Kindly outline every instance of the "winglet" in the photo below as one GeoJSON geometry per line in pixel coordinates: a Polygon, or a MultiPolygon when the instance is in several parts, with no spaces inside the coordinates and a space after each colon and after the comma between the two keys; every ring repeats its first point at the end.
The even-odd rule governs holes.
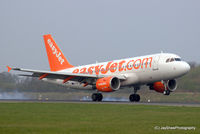
{"type": "Polygon", "coordinates": [[[11,67],[7,66],[8,72],[9,72],[13,69],[11,67]]]}

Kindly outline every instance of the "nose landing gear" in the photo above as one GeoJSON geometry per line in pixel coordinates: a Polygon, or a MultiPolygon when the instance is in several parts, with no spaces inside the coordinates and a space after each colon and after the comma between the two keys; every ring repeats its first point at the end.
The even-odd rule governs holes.
{"type": "Polygon", "coordinates": [[[165,95],[170,95],[170,91],[167,87],[167,81],[163,81],[165,89],[163,93],[165,95]]]}
{"type": "Polygon", "coordinates": [[[170,95],[170,90],[166,90],[162,93],[165,95],[170,95]]]}

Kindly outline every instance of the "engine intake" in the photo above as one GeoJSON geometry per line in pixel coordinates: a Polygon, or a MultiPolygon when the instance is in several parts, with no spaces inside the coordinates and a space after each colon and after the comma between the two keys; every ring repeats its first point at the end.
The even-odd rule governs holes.
{"type": "Polygon", "coordinates": [[[120,80],[116,77],[103,77],[105,78],[98,79],[96,82],[96,87],[99,91],[106,92],[110,92],[118,90],[120,87],[120,80]]]}
{"type": "Polygon", "coordinates": [[[171,91],[172,92],[176,90],[177,88],[177,84],[176,80],[169,80],[167,83],[167,89],[171,91]]]}

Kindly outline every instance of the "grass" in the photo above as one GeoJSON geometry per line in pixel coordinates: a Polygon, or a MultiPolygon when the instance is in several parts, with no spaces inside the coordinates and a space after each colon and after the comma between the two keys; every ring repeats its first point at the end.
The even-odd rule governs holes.
{"type": "Polygon", "coordinates": [[[140,134],[146,134],[152,133],[156,134],[165,133],[178,133],[182,134],[195,133],[200,133],[200,107],[185,107],[165,106],[127,105],[105,104],[79,104],[57,103],[0,103],[0,134],[131,134],[135,133],[140,134]],[[196,127],[196,130],[155,130],[154,127],[156,126],[164,127],[167,126],[192,126],[196,127]]]}

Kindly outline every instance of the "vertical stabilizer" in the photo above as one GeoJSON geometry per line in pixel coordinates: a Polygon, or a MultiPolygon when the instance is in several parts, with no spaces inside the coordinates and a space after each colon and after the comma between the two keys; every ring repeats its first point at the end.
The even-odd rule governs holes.
{"type": "Polygon", "coordinates": [[[50,70],[53,71],[59,71],[65,69],[74,67],[74,66],[70,64],[67,60],[64,55],[59,48],[56,43],[53,39],[51,35],[50,34],[42,36],[44,37],[44,41],[46,49],[47,54],[50,67],[50,70]]]}

